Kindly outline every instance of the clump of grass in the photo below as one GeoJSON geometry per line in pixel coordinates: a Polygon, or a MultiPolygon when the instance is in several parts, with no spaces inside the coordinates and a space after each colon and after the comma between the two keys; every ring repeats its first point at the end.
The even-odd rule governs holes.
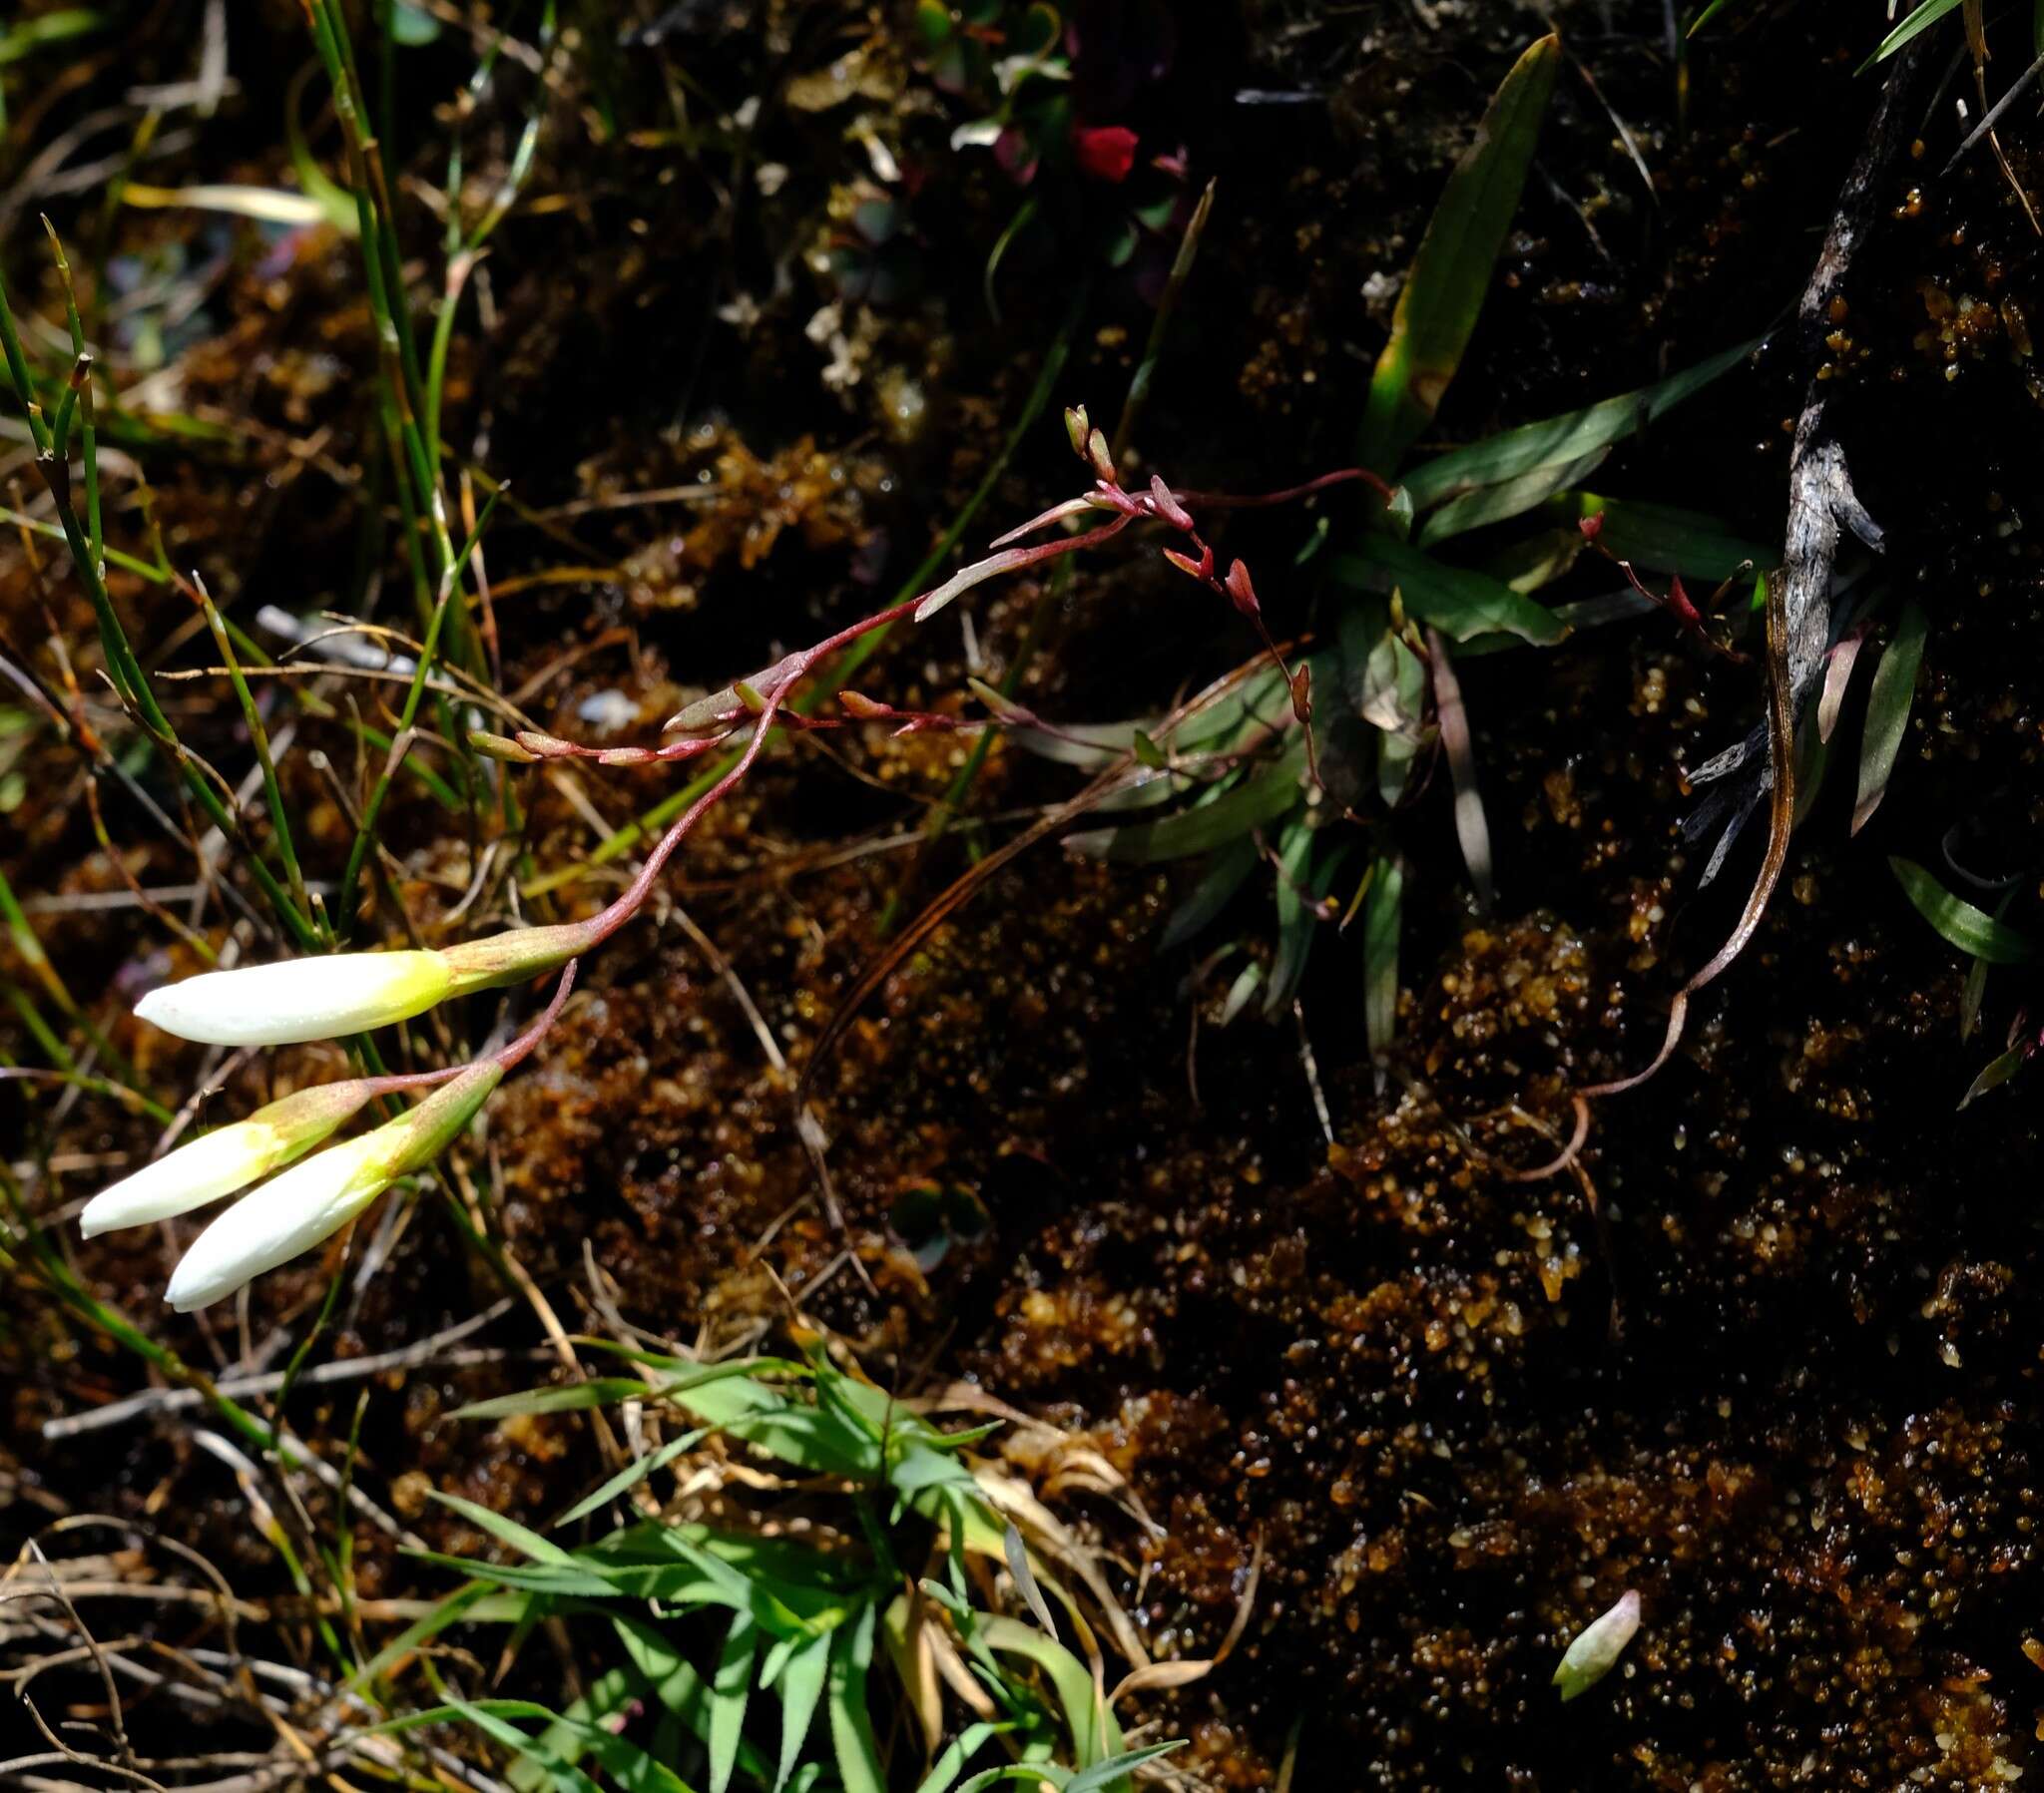
{"type": "MultiPolygon", "coordinates": [[[[595,1761],[626,1785],[881,1793],[921,1753],[920,1793],[949,1793],[1012,1778],[1077,1793],[1116,1787],[1174,1745],[1132,1746],[1116,1708],[1124,1689],[1156,1682],[1156,1670],[1109,1692],[1104,1636],[1142,1665],[1139,1646],[1083,1546],[1024,1490],[973,1454],[995,1425],[944,1430],[920,1404],[900,1402],[834,1361],[820,1339],[803,1358],[748,1358],[713,1364],[633,1347],[610,1347],[623,1373],[486,1400],[451,1416],[477,1423],[633,1406],[641,1444],[618,1470],[539,1533],[464,1499],[436,1497],[504,1548],[502,1562],[429,1554],[425,1560],[469,1578],[362,1667],[355,1683],[377,1687],[416,1655],[441,1698],[379,1728],[396,1733],[462,1720],[511,1753],[515,1788],[583,1788],[582,1761],[595,1761]],[[563,1621],[588,1659],[611,1662],[565,1710],[455,1692],[422,1652],[454,1623],[509,1626],[505,1666],[539,1625],[563,1621]]],[[[1179,1665],[1171,1680],[1189,1680],[1207,1664],[1179,1665]]]]}

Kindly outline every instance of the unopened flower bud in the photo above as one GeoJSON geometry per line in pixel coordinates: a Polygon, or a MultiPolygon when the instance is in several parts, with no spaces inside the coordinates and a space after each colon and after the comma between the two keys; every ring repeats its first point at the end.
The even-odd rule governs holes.
{"type": "Polygon", "coordinates": [[[149,1223],[181,1214],[243,1189],[318,1145],[359,1111],[374,1092],[374,1085],[362,1079],[301,1090],[188,1142],[104,1190],[87,1203],[79,1218],[83,1236],[149,1223]]]}
{"type": "Polygon", "coordinates": [[[1159,475],[1153,475],[1149,486],[1153,503],[1159,516],[1179,529],[1189,531],[1194,528],[1194,520],[1159,475]]]}
{"type": "Polygon", "coordinates": [[[182,1038],[215,1046],[267,1046],[333,1038],[403,1021],[426,1011],[454,991],[454,974],[443,954],[422,949],[307,957],[275,964],[207,973],[150,991],[136,1006],[137,1017],[182,1038]]]}
{"type": "Polygon", "coordinates": [[[1065,409],[1064,419],[1073,452],[1082,458],[1088,458],[1088,440],[1092,429],[1086,407],[1081,405],[1065,409]]]}
{"type": "Polygon", "coordinates": [[[483,730],[470,730],[468,736],[469,744],[474,751],[483,756],[508,763],[536,763],[542,756],[510,738],[483,730]]]}
{"type": "Polygon", "coordinates": [[[538,730],[518,730],[514,737],[516,744],[537,758],[552,758],[572,756],[575,750],[574,743],[538,730]]]}
{"type": "Polygon", "coordinates": [[[456,1138],[503,1077],[502,1065],[492,1062],[473,1066],[398,1119],[359,1137],[311,1155],[233,1205],[206,1229],[176,1266],[166,1297],[180,1313],[203,1308],[236,1292],[253,1278],[316,1246],[365,1210],[391,1183],[428,1165],[456,1138]]]}
{"type": "Polygon", "coordinates": [[[1260,615],[1260,605],[1247,565],[1239,559],[1233,562],[1225,582],[1225,587],[1236,608],[1246,617],[1255,618],[1260,615]]]}

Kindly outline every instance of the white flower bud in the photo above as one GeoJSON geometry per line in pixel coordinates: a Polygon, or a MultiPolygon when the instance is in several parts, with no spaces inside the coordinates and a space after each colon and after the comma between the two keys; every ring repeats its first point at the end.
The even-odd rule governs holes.
{"type": "Polygon", "coordinates": [[[180,1313],[202,1308],[234,1293],[256,1276],[316,1246],[365,1210],[391,1183],[431,1162],[459,1133],[503,1076],[502,1067],[494,1062],[472,1067],[398,1120],[304,1159],[236,1203],[210,1225],[177,1264],[166,1297],[180,1313]]]}
{"type": "Polygon", "coordinates": [[[102,1191],[89,1202],[80,1215],[80,1229],[87,1238],[112,1229],[135,1226],[182,1214],[246,1187],[313,1148],[360,1110],[374,1090],[369,1083],[359,1080],[305,1089],[262,1108],[243,1121],[224,1125],[183,1145],[102,1191]]]}
{"type": "Polygon", "coordinates": [[[150,992],[136,1007],[138,1017],[184,1039],[224,1046],[266,1046],[334,1038],[409,1019],[434,1006],[453,991],[454,971],[442,954],[430,951],[409,950],[308,957],[269,965],[203,974],[150,992]]]}

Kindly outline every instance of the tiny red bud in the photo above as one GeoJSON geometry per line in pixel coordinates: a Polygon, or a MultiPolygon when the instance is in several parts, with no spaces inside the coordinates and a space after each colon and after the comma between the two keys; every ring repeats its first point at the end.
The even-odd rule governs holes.
{"type": "Polygon", "coordinates": [[[1117,483],[1117,472],[1108,441],[1103,432],[1096,428],[1090,431],[1087,441],[1087,453],[1094,469],[1101,480],[1110,484],[1117,483]]]}
{"type": "Polygon", "coordinates": [[[1579,527],[1585,541],[1595,542],[1601,534],[1604,522],[1603,515],[1600,513],[1581,519],[1579,527]]]}
{"type": "Polygon", "coordinates": [[[470,730],[468,737],[472,749],[483,756],[510,763],[535,763],[540,756],[522,746],[516,740],[483,730],[470,730]]]}
{"type": "Polygon", "coordinates": [[[1150,485],[1151,496],[1158,514],[1179,529],[1189,531],[1194,527],[1194,520],[1179,502],[1159,475],[1153,475],[1150,485]]]}
{"type": "Polygon", "coordinates": [[[1301,724],[1309,724],[1311,717],[1311,673],[1309,665],[1302,663],[1292,672],[1289,683],[1291,703],[1294,715],[1301,724]]]}
{"type": "Polygon", "coordinates": [[[598,763],[605,766],[632,766],[652,763],[657,756],[654,750],[641,746],[627,746],[608,749],[598,754],[598,763]]]}
{"type": "Polygon", "coordinates": [[[886,716],[894,713],[891,706],[874,700],[855,690],[845,689],[837,692],[837,700],[841,708],[848,714],[859,719],[870,719],[886,716]]]}
{"type": "Polygon", "coordinates": [[[545,758],[572,756],[576,750],[572,742],[535,730],[518,730],[513,737],[517,744],[536,757],[545,758]]]}
{"type": "Polygon", "coordinates": [[[1244,616],[1254,618],[1260,615],[1260,604],[1246,564],[1239,559],[1233,562],[1225,583],[1226,588],[1236,607],[1244,616]]]}
{"type": "Polygon", "coordinates": [[[1193,579],[1204,579],[1206,576],[1200,563],[1191,557],[1176,550],[1166,548],[1163,552],[1164,556],[1174,567],[1193,579]]]}

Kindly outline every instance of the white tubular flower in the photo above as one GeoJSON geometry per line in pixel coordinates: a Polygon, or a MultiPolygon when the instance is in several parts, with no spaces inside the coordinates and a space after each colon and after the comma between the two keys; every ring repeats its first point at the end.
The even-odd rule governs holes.
{"type": "Polygon", "coordinates": [[[410,1019],[452,996],[514,983],[557,967],[601,938],[592,922],[513,931],[441,950],[407,950],[316,956],[269,965],[207,973],[156,989],[136,1005],[136,1016],[186,1040],[222,1046],[268,1046],[331,1039],[410,1019]]]}
{"type": "Polygon", "coordinates": [[[316,1146],[357,1113],[373,1092],[371,1084],[357,1080],[306,1089],[262,1108],[245,1120],[218,1128],[182,1146],[101,1192],[82,1211],[79,1224],[85,1237],[183,1214],[246,1187],[316,1146]]]}
{"type": "Polygon", "coordinates": [[[391,1183],[431,1162],[459,1133],[503,1076],[501,1064],[473,1066],[402,1117],[366,1134],[314,1154],[235,1203],[203,1232],[175,1268],[166,1296],[180,1313],[202,1308],[233,1294],[256,1276],[316,1246],[365,1210],[391,1183]]]}
{"type": "Polygon", "coordinates": [[[434,1006],[451,992],[454,973],[440,952],[409,950],[305,958],[269,965],[203,974],[151,992],[135,1007],[138,1017],[182,1038],[216,1046],[266,1046],[328,1039],[408,1019],[434,1006]]]}

